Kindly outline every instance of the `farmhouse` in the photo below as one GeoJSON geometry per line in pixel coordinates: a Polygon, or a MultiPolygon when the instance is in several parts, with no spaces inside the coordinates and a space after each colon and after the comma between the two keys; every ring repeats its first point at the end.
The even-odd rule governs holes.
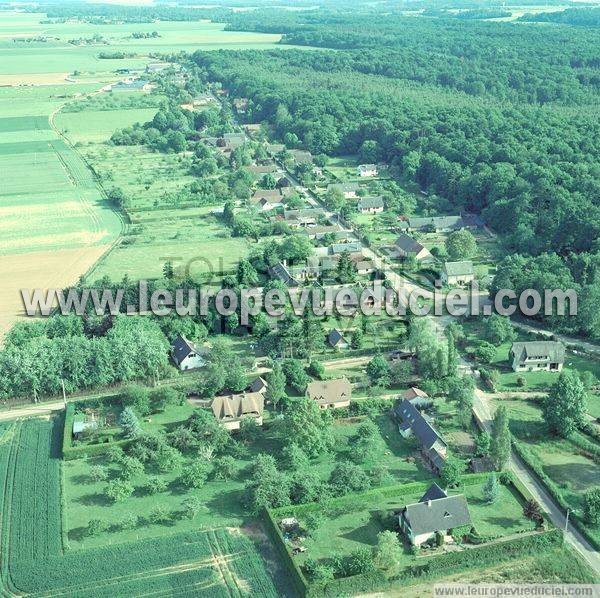
{"type": "Polygon", "coordinates": [[[312,163],[313,159],[311,152],[305,150],[293,149],[289,151],[297,165],[298,164],[312,163]]]}
{"type": "Polygon", "coordinates": [[[241,421],[244,417],[249,417],[254,419],[258,425],[262,425],[263,420],[264,400],[264,395],[260,392],[251,392],[234,395],[227,395],[215,397],[212,402],[211,408],[216,419],[228,430],[236,430],[240,429],[241,421]]]}
{"type": "Polygon", "coordinates": [[[432,255],[427,248],[407,234],[401,232],[395,243],[395,248],[398,256],[403,257],[412,257],[419,261],[433,259],[432,255]]]}
{"type": "Polygon", "coordinates": [[[341,232],[343,232],[340,226],[336,224],[331,225],[325,225],[305,227],[300,230],[300,234],[304,235],[310,239],[322,239],[325,235],[332,234],[336,235],[341,232]]]}
{"type": "Polygon", "coordinates": [[[339,190],[343,194],[344,198],[349,199],[357,197],[357,193],[360,187],[358,183],[338,183],[328,185],[327,191],[334,190],[339,190]]]}
{"type": "Polygon", "coordinates": [[[300,228],[313,226],[317,224],[318,219],[324,215],[322,208],[306,208],[308,209],[288,210],[284,210],[284,218],[288,225],[293,228],[300,228]]]}
{"type": "Polygon", "coordinates": [[[415,406],[408,399],[404,399],[394,407],[394,416],[401,421],[399,428],[400,434],[406,438],[414,434],[419,443],[424,460],[429,464],[433,471],[439,474],[443,468],[447,453],[447,446],[445,442],[431,424],[415,406]]]}
{"type": "Polygon", "coordinates": [[[139,91],[147,93],[154,87],[149,81],[140,79],[127,79],[119,82],[110,86],[111,91],[117,92],[128,91],[139,91]]]}
{"type": "Polygon", "coordinates": [[[463,494],[450,496],[436,484],[433,484],[417,503],[406,505],[402,510],[399,517],[399,526],[412,545],[419,546],[437,534],[449,535],[454,528],[472,524],[466,499],[463,494]]]}
{"type": "Polygon", "coordinates": [[[430,230],[434,232],[448,232],[465,227],[465,224],[461,216],[442,216],[440,217],[416,217],[410,218],[399,223],[399,228],[410,231],[425,231],[430,230]]]}
{"type": "Polygon", "coordinates": [[[358,209],[360,213],[367,214],[372,214],[379,213],[383,212],[384,208],[384,199],[380,196],[366,196],[361,198],[358,203],[358,209]]]}
{"type": "Polygon", "coordinates": [[[246,143],[246,136],[242,133],[225,133],[222,138],[224,142],[224,147],[230,149],[234,149],[243,145],[246,143]]]}
{"type": "Polygon", "coordinates": [[[254,164],[246,167],[248,171],[257,177],[266,174],[271,174],[277,171],[277,166],[273,162],[269,162],[265,164],[254,164]]]}
{"type": "Polygon", "coordinates": [[[339,329],[334,328],[329,332],[327,339],[328,344],[333,348],[340,349],[346,349],[350,346],[347,340],[339,329]]]}
{"type": "Polygon", "coordinates": [[[373,164],[362,164],[358,166],[357,171],[358,176],[363,177],[375,177],[378,173],[378,169],[377,165],[373,164]]]}
{"type": "Polygon", "coordinates": [[[273,209],[282,205],[283,195],[279,189],[267,190],[259,189],[254,192],[250,202],[262,211],[267,211],[273,209]]]}
{"type": "Polygon", "coordinates": [[[561,371],[563,366],[565,357],[565,348],[562,343],[553,341],[535,341],[531,342],[514,342],[509,352],[509,358],[513,371],[517,372],[526,371],[537,371],[541,370],[552,371],[561,371]]]}
{"type": "Polygon", "coordinates": [[[173,342],[171,346],[171,353],[173,361],[181,371],[189,370],[203,367],[206,363],[204,358],[208,350],[189,340],[184,335],[179,335],[173,342]]]}
{"type": "Polygon", "coordinates": [[[348,407],[350,404],[352,388],[350,382],[345,378],[341,378],[324,381],[315,381],[308,384],[307,389],[307,395],[311,400],[315,400],[321,409],[348,407]]]}
{"type": "Polygon", "coordinates": [[[458,262],[445,262],[441,274],[441,279],[444,284],[452,285],[463,284],[473,281],[475,277],[474,274],[473,263],[470,261],[462,261],[458,262]]]}

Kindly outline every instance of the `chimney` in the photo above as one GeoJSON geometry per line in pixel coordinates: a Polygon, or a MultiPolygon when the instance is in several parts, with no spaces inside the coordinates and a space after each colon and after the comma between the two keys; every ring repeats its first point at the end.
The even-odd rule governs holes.
{"type": "Polygon", "coordinates": [[[427,502],[427,506],[430,507],[431,507],[432,503],[432,501],[430,498],[427,502]]]}

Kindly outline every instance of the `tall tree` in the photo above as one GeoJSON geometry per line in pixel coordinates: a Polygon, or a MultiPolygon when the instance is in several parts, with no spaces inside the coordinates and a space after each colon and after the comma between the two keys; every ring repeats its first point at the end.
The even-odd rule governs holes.
{"type": "Polygon", "coordinates": [[[511,434],[509,428],[508,412],[505,406],[501,405],[496,411],[493,418],[490,448],[490,455],[497,470],[502,470],[506,465],[510,457],[511,449],[511,434]]]}
{"type": "Polygon", "coordinates": [[[543,410],[544,418],[551,432],[564,437],[569,436],[584,421],[587,399],[584,385],[575,371],[565,370],[559,374],[558,380],[552,386],[548,395],[543,404],[543,410]]]}

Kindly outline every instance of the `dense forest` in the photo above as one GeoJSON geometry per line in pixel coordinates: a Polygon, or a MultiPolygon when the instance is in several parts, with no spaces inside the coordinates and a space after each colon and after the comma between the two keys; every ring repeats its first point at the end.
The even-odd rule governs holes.
{"type": "Polygon", "coordinates": [[[570,8],[563,11],[547,12],[532,14],[526,14],[519,19],[522,21],[551,23],[583,26],[600,27],[600,7],[584,7],[580,8],[570,8]]]}
{"type": "MultiPolygon", "coordinates": [[[[234,15],[230,28],[285,32],[284,43],[335,48],[337,50],[196,53],[192,58],[211,81],[219,81],[235,95],[250,98],[248,121],[271,123],[280,139],[291,132],[313,153],[334,155],[365,153],[366,147],[373,159],[387,161],[398,181],[414,184],[447,200],[441,202],[440,210],[467,210],[482,214],[486,222],[499,234],[508,252],[522,254],[523,262],[500,268],[504,282],[510,281],[517,287],[577,288],[585,317],[566,327],[599,336],[600,266],[600,121],[597,107],[600,82],[600,35],[592,29],[575,36],[561,28],[535,28],[512,23],[457,22],[443,19],[373,19],[329,13],[297,15],[273,11],[268,14],[234,15]]],[[[566,321],[552,323],[564,328],[566,321]]]]}

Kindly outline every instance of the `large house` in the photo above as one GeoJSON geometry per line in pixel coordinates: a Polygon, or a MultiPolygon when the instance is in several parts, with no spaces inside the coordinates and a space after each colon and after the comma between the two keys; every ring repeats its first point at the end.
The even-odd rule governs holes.
{"type": "Polygon", "coordinates": [[[425,416],[407,399],[404,399],[396,405],[393,412],[395,417],[400,420],[399,431],[402,436],[406,438],[412,436],[416,438],[420,445],[422,454],[425,460],[430,466],[435,473],[439,474],[443,468],[447,454],[447,445],[425,416]]]}
{"type": "Polygon", "coordinates": [[[425,231],[430,230],[433,232],[448,232],[460,229],[465,227],[465,222],[461,216],[442,216],[438,217],[412,217],[399,223],[399,228],[404,230],[413,231],[425,231]]]}
{"type": "Polygon", "coordinates": [[[322,381],[315,381],[308,384],[307,389],[307,395],[311,400],[315,400],[321,409],[348,407],[350,403],[352,391],[352,387],[349,381],[345,378],[322,381]]]}
{"type": "Polygon", "coordinates": [[[471,518],[466,499],[462,494],[450,496],[434,482],[417,503],[406,505],[402,510],[399,516],[399,526],[412,545],[419,546],[437,534],[450,535],[453,529],[471,524],[471,518]]]}
{"type": "Polygon", "coordinates": [[[243,417],[249,417],[254,419],[258,425],[262,425],[263,420],[264,402],[263,392],[250,392],[239,394],[218,396],[214,398],[211,404],[211,408],[216,419],[228,430],[239,430],[243,417]]]}
{"type": "Polygon", "coordinates": [[[199,346],[182,335],[178,335],[171,345],[171,353],[173,361],[181,371],[185,371],[203,367],[206,363],[205,358],[207,351],[204,347],[199,346]]]}
{"type": "Polygon", "coordinates": [[[401,257],[413,257],[418,261],[434,259],[430,251],[420,243],[405,233],[401,233],[395,243],[396,252],[401,257]]]}
{"type": "Polygon", "coordinates": [[[376,164],[362,164],[358,166],[357,171],[358,176],[363,177],[373,177],[377,176],[378,172],[378,168],[376,164]]]}
{"type": "Polygon", "coordinates": [[[517,372],[547,370],[548,371],[561,371],[563,366],[565,357],[565,347],[561,342],[549,341],[534,341],[532,342],[516,342],[512,344],[509,354],[509,358],[513,371],[517,372]]]}
{"type": "Polygon", "coordinates": [[[457,262],[445,262],[441,272],[441,279],[444,284],[451,285],[455,285],[466,284],[473,281],[475,277],[473,265],[472,261],[461,261],[457,262]]]}
{"type": "Polygon", "coordinates": [[[284,196],[279,189],[266,190],[264,189],[257,189],[254,193],[250,200],[252,204],[262,211],[268,211],[277,207],[281,206],[284,196]]]}
{"type": "Polygon", "coordinates": [[[384,208],[384,199],[380,196],[366,196],[359,199],[358,205],[358,209],[360,213],[367,214],[374,214],[383,212],[384,208]]]}
{"type": "Polygon", "coordinates": [[[284,218],[287,224],[293,228],[302,228],[315,226],[320,218],[324,217],[324,211],[320,208],[304,208],[306,209],[284,210],[284,218]]]}

